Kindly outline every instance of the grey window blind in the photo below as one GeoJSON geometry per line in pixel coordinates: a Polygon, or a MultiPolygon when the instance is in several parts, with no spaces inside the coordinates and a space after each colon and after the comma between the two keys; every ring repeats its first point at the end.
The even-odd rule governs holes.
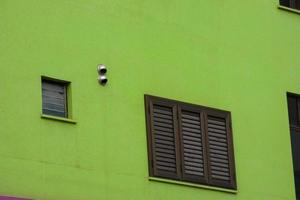
{"type": "Polygon", "coordinates": [[[64,83],[60,83],[49,81],[43,80],[42,83],[42,100],[43,104],[42,106],[43,110],[43,114],[51,115],[61,117],[68,117],[67,108],[67,103],[66,84],[64,83]]]}

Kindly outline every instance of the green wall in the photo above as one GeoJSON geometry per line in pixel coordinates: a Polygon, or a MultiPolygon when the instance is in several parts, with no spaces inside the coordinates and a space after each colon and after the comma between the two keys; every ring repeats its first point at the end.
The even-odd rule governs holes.
{"type": "Polygon", "coordinates": [[[161,200],[203,199],[208,200],[295,200],[286,97],[286,91],[300,93],[300,70],[299,49],[300,15],[277,8],[278,0],[259,0],[247,1],[229,0],[223,1],[183,0],[53,0],[49,1],[33,0],[0,0],[0,195],[27,197],[39,200],[98,200],[102,199],[161,200]],[[144,105],[143,94],[149,94],[232,111],[234,142],[238,190],[237,194],[158,182],[148,180],[148,172],[144,105]],[[78,124],[73,124],[41,118],[41,75],[71,81],[73,118],[78,124]],[[97,83],[97,65],[101,62],[108,66],[109,84],[104,88],[97,83]]]}

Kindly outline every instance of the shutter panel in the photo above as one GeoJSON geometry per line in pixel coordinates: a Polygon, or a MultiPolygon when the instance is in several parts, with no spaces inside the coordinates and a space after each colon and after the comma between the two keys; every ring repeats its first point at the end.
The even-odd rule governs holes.
{"type": "Polygon", "coordinates": [[[44,81],[42,83],[42,92],[43,110],[43,114],[47,114],[62,117],[67,117],[66,98],[66,86],[63,84],[56,83],[52,82],[44,81]]]}
{"type": "Polygon", "coordinates": [[[182,168],[182,172],[183,180],[195,182],[200,183],[207,183],[206,162],[204,148],[205,150],[204,144],[203,133],[204,133],[201,120],[201,115],[200,111],[196,111],[192,109],[179,109],[179,116],[181,135],[181,144],[182,168]]]}
{"type": "Polygon", "coordinates": [[[209,174],[210,184],[216,186],[220,186],[235,189],[235,180],[234,167],[233,152],[231,131],[230,127],[229,116],[221,116],[224,115],[220,112],[215,115],[207,115],[207,130],[208,138],[207,136],[208,146],[208,156],[209,174]]]}
{"type": "Polygon", "coordinates": [[[177,110],[175,105],[170,102],[161,102],[157,101],[150,103],[151,133],[151,143],[150,148],[151,154],[151,170],[150,174],[159,177],[175,179],[179,179],[180,175],[179,168],[179,161],[177,133],[177,110]]]}

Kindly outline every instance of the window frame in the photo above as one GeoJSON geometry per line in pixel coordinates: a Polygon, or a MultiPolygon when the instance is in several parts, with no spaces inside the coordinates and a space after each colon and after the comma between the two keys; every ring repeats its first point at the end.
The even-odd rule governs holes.
{"type": "Polygon", "coordinates": [[[295,10],[300,11],[300,1],[298,0],[285,0],[286,2],[283,1],[283,0],[279,0],[279,6],[295,10]]]}
{"type": "Polygon", "coordinates": [[[231,113],[228,111],[187,103],[183,102],[150,95],[144,95],[145,105],[146,124],[147,136],[148,162],[148,168],[149,176],[152,177],[169,179],[177,181],[197,184],[223,188],[228,189],[237,190],[236,177],[236,172],[235,165],[233,141],[231,121],[231,113]],[[153,131],[153,107],[154,103],[158,103],[159,106],[164,105],[168,107],[172,106],[173,113],[174,129],[175,146],[177,169],[177,177],[168,174],[164,176],[157,174],[155,167],[155,161],[154,157],[153,152],[155,152],[154,144],[153,131]],[[183,159],[183,147],[182,120],[178,120],[180,119],[182,110],[186,111],[187,110],[199,113],[201,124],[202,136],[203,156],[203,160],[204,164],[203,168],[205,171],[203,179],[192,179],[196,176],[185,177],[183,171],[184,164],[183,159]],[[230,172],[230,184],[225,184],[212,179],[209,160],[210,156],[208,154],[209,150],[208,143],[209,143],[208,138],[207,118],[211,115],[215,117],[220,117],[225,119],[226,123],[227,144],[228,150],[227,149],[229,165],[228,165],[230,172]]]}
{"type": "Polygon", "coordinates": [[[41,83],[42,107],[42,115],[45,116],[49,116],[53,118],[57,118],[66,119],[66,120],[71,119],[71,109],[70,104],[71,106],[70,99],[70,88],[71,82],[69,81],[58,79],[46,76],[42,76],[41,79],[41,83]],[[63,87],[64,91],[64,108],[65,108],[64,112],[64,116],[60,116],[47,113],[44,113],[43,100],[43,84],[44,82],[52,84],[60,85],[63,87]]]}
{"type": "Polygon", "coordinates": [[[295,171],[294,160],[295,154],[294,156],[293,149],[294,149],[292,137],[293,134],[300,134],[300,95],[295,93],[288,92],[286,93],[287,103],[287,109],[288,113],[290,136],[291,147],[292,163],[293,168],[294,182],[296,196],[297,198],[300,194],[298,189],[297,186],[299,186],[299,182],[298,185],[296,181],[297,171],[295,171]],[[296,106],[297,116],[297,124],[292,124],[290,119],[290,115],[289,100],[290,96],[292,98],[296,98],[296,102],[297,108],[296,106]]]}

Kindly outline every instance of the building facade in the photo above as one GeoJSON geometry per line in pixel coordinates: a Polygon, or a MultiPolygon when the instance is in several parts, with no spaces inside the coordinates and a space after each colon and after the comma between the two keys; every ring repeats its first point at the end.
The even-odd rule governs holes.
{"type": "MultiPolygon", "coordinates": [[[[288,112],[287,93],[300,94],[300,71],[299,48],[300,17],[296,1],[292,4],[275,0],[238,1],[234,0],[221,1],[139,0],[56,0],[48,1],[26,0],[0,0],[0,71],[2,75],[0,82],[0,196],[40,200],[73,200],[128,199],[132,200],[151,199],[177,200],[181,199],[232,200],[296,200],[293,164],[288,112]],[[181,128],[172,133],[178,143],[172,156],[182,155],[180,163],[177,159],[174,166],[179,174],[170,176],[151,169],[157,157],[153,157],[149,139],[153,126],[151,116],[147,118],[147,104],[145,95],[171,100],[172,104],[148,104],[171,108],[172,126],[176,126],[180,105],[195,106],[200,118],[190,124],[203,124],[203,140],[209,138],[209,123],[205,121],[211,114],[205,114],[208,109],[229,113],[231,119],[225,126],[232,137],[231,144],[226,143],[225,148],[233,149],[228,162],[234,162],[235,168],[228,168],[233,184],[214,184],[209,161],[203,161],[205,167],[196,169],[192,172],[203,174],[204,180],[200,183],[195,175],[187,179],[183,173],[186,166],[183,140],[178,139],[176,134],[184,134],[181,128]],[[109,82],[99,85],[98,77],[105,74],[109,82]],[[100,72],[99,64],[104,64],[108,72],[100,72]]],[[[198,146],[206,151],[207,160],[212,160],[211,149],[198,146]]]]}

